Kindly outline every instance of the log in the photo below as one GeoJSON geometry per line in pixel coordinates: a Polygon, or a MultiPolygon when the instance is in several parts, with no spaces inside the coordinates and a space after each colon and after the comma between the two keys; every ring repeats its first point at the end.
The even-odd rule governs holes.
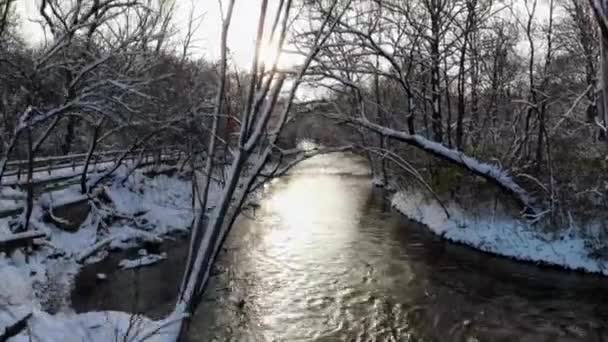
{"type": "Polygon", "coordinates": [[[32,315],[31,312],[16,321],[9,326],[4,329],[4,331],[0,335],[0,341],[8,341],[8,339],[14,337],[18,335],[27,328],[28,321],[32,315]]]}
{"type": "Polygon", "coordinates": [[[387,137],[392,138],[418,148],[428,153],[453,164],[468,170],[474,174],[481,177],[497,186],[510,195],[530,214],[534,214],[539,211],[535,206],[533,197],[515,181],[507,171],[493,165],[488,164],[466,155],[459,151],[451,149],[439,143],[427,139],[421,136],[404,132],[379,125],[371,122],[366,119],[352,119],[351,123],[353,123],[387,137]]]}
{"type": "Polygon", "coordinates": [[[31,245],[34,239],[41,238],[45,238],[48,236],[44,233],[39,231],[26,231],[28,232],[19,233],[8,235],[0,235],[0,251],[4,251],[9,252],[15,249],[31,245]]]}
{"type": "Polygon", "coordinates": [[[76,261],[79,263],[83,263],[88,258],[94,254],[95,254],[108,246],[116,239],[116,236],[112,236],[110,237],[105,239],[95,244],[82,252],[76,256],[76,261]]]}

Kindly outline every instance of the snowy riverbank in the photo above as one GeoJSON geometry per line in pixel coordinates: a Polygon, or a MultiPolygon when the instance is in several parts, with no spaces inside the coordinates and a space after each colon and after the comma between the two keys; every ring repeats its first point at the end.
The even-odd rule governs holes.
{"type": "MultiPolygon", "coordinates": [[[[9,341],[29,341],[30,335],[33,341],[109,341],[129,335],[129,342],[142,340],[153,331],[171,329],[169,322],[156,322],[126,313],[113,312],[73,313],[69,301],[74,279],[83,264],[99,261],[107,255],[108,251],[139,247],[145,244],[156,244],[176,234],[188,232],[192,218],[191,183],[177,175],[169,176],[162,174],[151,177],[144,176],[145,170],[136,170],[125,182],[121,181],[128,170],[124,168],[118,171],[111,181],[104,186],[103,195],[84,203],[89,206],[89,213],[76,231],[67,231],[48,221],[49,209],[80,197],[77,186],[71,187],[42,196],[37,202],[32,217],[32,227],[47,234],[48,238],[27,256],[18,249],[10,254],[0,253],[0,338],[6,329],[27,316],[28,328],[9,341]]],[[[0,237],[10,233],[11,226],[17,218],[2,218],[0,222],[0,237]]],[[[124,264],[131,267],[149,264],[140,260],[125,260],[124,264]]],[[[154,261],[163,262],[161,256],[154,261]]],[[[156,257],[147,254],[148,259],[156,257]]]]}
{"type": "Polygon", "coordinates": [[[608,269],[605,260],[600,260],[593,255],[602,248],[597,237],[600,226],[588,228],[584,237],[580,235],[582,230],[573,223],[568,227],[556,233],[540,233],[538,227],[533,227],[524,220],[496,212],[487,213],[483,215],[474,214],[453,202],[444,203],[449,213],[449,219],[443,209],[435,200],[415,191],[401,191],[394,194],[392,198],[392,206],[410,219],[423,224],[436,234],[450,241],[467,245],[482,251],[520,260],[563,267],[567,269],[583,271],[608,275],[608,269]]]}

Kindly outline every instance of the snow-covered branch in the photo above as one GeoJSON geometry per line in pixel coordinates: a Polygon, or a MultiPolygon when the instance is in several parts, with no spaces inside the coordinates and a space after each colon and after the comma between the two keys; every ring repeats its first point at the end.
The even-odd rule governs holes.
{"type": "Polygon", "coordinates": [[[363,127],[387,137],[401,141],[425,151],[436,157],[447,161],[457,166],[464,168],[498,186],[503,190],[511,195],[526,209],[533,213],[537,211],[534,200],[530,194],[518,184],[508,172],[494,165],[482,162],[459,151],[451,149],[439,143],[431,141],[419,135],[414,135],[401,131],[382,126],[371,122],[364,118],[362,119],[350,119],[349,121],[353,124],[363,127]]]}

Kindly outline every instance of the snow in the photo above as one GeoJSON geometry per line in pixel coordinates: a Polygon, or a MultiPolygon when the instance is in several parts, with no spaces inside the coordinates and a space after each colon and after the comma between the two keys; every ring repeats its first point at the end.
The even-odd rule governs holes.
{"type": "MultiPolygon", "coordinates": [[[[37,182],[50,181],[80,176],[84,167],[83,165],[73,167],[69,166],[56,169],[50,171],[50,173],[46,170],[35,171],[33,174],[33,180],[37,182]]],[[[2,177],[1,183],[3,186],[10,185],[25,184],[28,175],[22,174],[20,178],[15,175],[6,175],[2,177]]],[[[89,166],[92,172],[96,171],[101,172],[110,168],[114,165],[113,161],[100,162],[102,163],[92,164],[89,166]]]]}
{"type": "Polygon", "coordinates": [[[172,176],[161,175],[151,178],[134,175],[123,185],[116,181],[105,188],[106,194],[112,201],[118,214],[129,217],[137,216],[137,222],[144,222],[142,229],[153,229],[159,235],[185,230],[190,224],[192,220],[191,191],[191,183],[172,176]]]}
{"type": "Polygon", "coordinates": [[[26,263],[25,258],[20,252],[16,252],[10,258],[0,254],[0,302],[0,332],[31,312],[39,309],[44,305],[58,311],[67,309],[71,284],[71,280],[77,274],[78,266],[73,261],[62,259],[50,259],[43,255],[33,254],[26,263]]]}
{"type": "Polygon", "coordinates": [[[175,336],[178,325],[177,321],[182,317],[170,317],[161,321],[152,321],[144,316],[112,311],[93,312],[80,314],[62,314],[52,315],[39,310],[34,310],[29,321],[29,329],[8,341],[13,342],[105,342],[109,341],[150,342],[159,342],[172,341],[171,337],[175,336]]]}
{"type": "Polygon", "coordinates": [[[391,137],[422,149],[436,156],[466,168],[477,175],[495,183],[503,189],[513,194],[518,201],[528,209],[535,211],[534,200],[524,189],[517,184],[507,171],[497,166],[482,162],[459,151],[451,149],[439,143],[427,139],[419,135],[411,134],[386,127],[373,123],[365,119],[357,119],[356,122],[367,128],[377,132],[386,137],[391,137]]]}
{"type": "MultiPolygon", "coordinates": [[[[35,169],[33,173],[33,180],[36,182],[42,182],[59,180],[77,177],[81,175],[84,168],[83,164],[73,166],[68,165],[50,170],[39,168],[35,169]]],[[[89,171],[88,178],[93,178],[101,175],[105,172],[112,169],[115,164],[115,160],[107,160],[105,161],[91,162],[88,168],[89,171]]],[[[12,172],[7,172],[1,179],[0,185],[4,186],[11,185],[25,184],[27,177],[26,171],[22,171],[21,177],[19,178],[12,172]]],[[[137,158],[130,157],[127,159],[122,161],[122,166],[132,166],[137,162],[137,158]]],[[[173,154],[163,154],[162,159],[165,160],[176,156],[173,154]]],[[[37,160],[43,160],[43,158],[37,160]]]]}
{"type": "Polygon", "coordinates": [[[145,231],[125,225],[126,226],[119,226],[115,225],[109,228],[109,236],[108,239],[112,240],[109,244],[111,249],[126,250],[124,249],[134,248],[146,242],[157,243],[161,243],[163,239],[159,234],[145,231]]]}
{"type": "Polygon", "coordinates": [[[15,266],[4,263],[0,263],[0,273],[2,276],[2,281],[0,281],[0,336],[6,328],[32,311],[31,296],[32,289],[30,280],[22,275],[20,270],[15,266]]]}
{"type": "Polygon", "coordinates": [[[0,199],[4,199],[21,200],[25,199],[26,195],[25,192],[21,191],[22,190],[15,189],[8,187],[2,187],[4,188],[0,188],[0,199]]]}
{"type": "Polygon", "coordinates": [[[400,212],[409,218],[425,225],[433,232],[448,240],[470,246],[483,251],[520,260],[559,266],[574,270],[581,270],[608,275],[608,269],[603,261],[593,258],[588,247],[592,241],[587,237],[582,237],[578,228],[573,225],[557,233],[552,234],[540,232],[538,228],[533,227],[526,221],[509,215],[496,212],[481,214],[472,214],[454,202],[445,203],[451,218],[446,216],[440,205],[435,201],[417,191],[403,191],[395,193],[392,199],[392,205],[400,212]]]}
{"type": "Polygon", "coordinates": [[[26,193],[20,190],[7,187],[0,187],[0,211],[4,212],[5,211],[14,211],[21,208],[26,198],[26,193]]]}
{"type": "Polygon", "coordinates": [[[132,269],[141,267],[155,264],[167,258],[167,253],[162,253],[160,254],[152,254],[143,256],[137,259],[129,260],[125,259],[120,261],[119,266],[123,269],[132,269]]]}
{"type": "Polygon", "coordinates": [[[297,148],[304,151],[313,151],[313,150],[318,148],[321,147],[321,146],[310,139],[301,139],[297,144],[297,148]]]}
{"type": "Polygon", "coordinates": [[[38,204],[44,208],[48,208],[57,207],[85,200],[89,197],[81,194],[79,185],[73,185],[68,187],[58,190],[47,192],[41,195],[38,200],[38,204]]]}
{"type": "MultiPolygon", "coordinates": [[[[123,249],[141,246],[145,242],[160,243],[174,233],[188,231],[193,217],[190,181],[176,176],[159,175],[153,178],[144,176],[145,169],[137,169],[125,182],[121,182],[129,168],[122,166],[116,173],[115,177],[108,179],[104,189],[110,202],[97,199],[88,202],[91,207],[89,215],[76,232],[68,232],[43,221],[45,210],[81,199],[77,185],[45,194],[36,200],[31,220],[32,227],[48,235],[49,239],[26,259],[19,249],[9,256],[0,252],[0,332],[20,318],[31,313],[28,323],[34,341],[110,341],[117,336],[121,338],[129,331],[129,341],[163,341],[162,335],[156,333],[160,326],[168,322],[154,322],[141,317],[136,318],[142,323],[134,329],[128,329],[132,315],[118,312],[97,312],[77,315],[73,313],[69,301],[74,278],[78,273],[83,262],[96,262],[107,255],[106,248],[123,249]],[[155,335],[149,339],[144,335],[155,335]]],[[[166,254],[146,255],[134,260],[125,260],[120,267],[129,268],[149,265],[167,258],[166,254]]],[[[11,234],[9,224],[12,218],[0,218],[0,235],[11,234]]],[[[20,192],[4,187],[1,195],[5,198],[23,196],[20,192]]],[[[212,183],[211,194],[211,206],[220,186],[212,183]]],[[[29,336],[19,335],[9,341],[29,341],[29,336]]],[[[172,325],[168,329],[173,337],[177,333],[172,325]]]]}

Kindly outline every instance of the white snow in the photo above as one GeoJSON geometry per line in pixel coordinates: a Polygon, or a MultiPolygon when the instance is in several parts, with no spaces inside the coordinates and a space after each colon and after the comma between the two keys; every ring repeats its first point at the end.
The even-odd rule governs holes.
{"type": "Polygon", "coordinates": [[[297,144],[297,148],[304,151],[311,151],[320,147],[322,147],[321,146],[310,139],[301,139],[297,144]]]}
{"type": "Polygon", "coordinates": [[[475,215],[468,212],[455,203],[445,203],[450,215],[448,219],[439,203],[416,191],[403,191],[395,194],[392,199],[392,205],[399,211],[409,218],[425,225],[433,232],[451,241],[461,243],[483,251],[516,259],[560,266],[570,269],[575,269],[608,275],[608,270],[603,262],[590,256],[590,251],[587,247],[590,243],[589,237],[580,237],[580,230],[572,226],[555,234],[541,233],[539,229],[531,226],[524,220],[504,214],[496,213],[489,215],[475,215]]]}
{"type": "MultiPolygon", "coordinates": [[[[83,163],[75,166],[68,165],[50,170],[51,171],[40,168],[36,168],[33,173],[33,180],[36,182],[51,181],[81,176],[84,167],[83,163]]],[[[96,175],[100,175],[109,170],[115,165],[115,161],[106,159],[105,162],[101,160],[97,162],[92,161],[88,167],[89,173],[87,177],[92,179],[96,175]]],[[[0,183],[3,186],[10,185],[25,184],[27,177],[26,171],[22,170],[21,177],[19,177],[13,172],[7,171],[3,176],[0,183]]],[[[122,161],[121,165],[129,167],[134,165],[138,160],[130,158],[122,161]]],[[[163,154],[162,159],[165,160],[175,157],[175,154],[163,154]]],[[[44,160],[46,158],[41,158],[36,161],[44,160]]]]}
{"type": "Polygon", "coordinates": [[[167,258],[167,254],[163,252],[163,253],[159,254],[155,254],[145,255],[139,258],[130,260],[126,259],[120,261],[119,266],[123,269],[132,269],[141,267],[155,264],[167,258]]]}
{"type": "Polygon", "coordinates": [[[62,189],[53,191],[47,192],[41,195],[38,199],[38,204],[45,208],[49,208],[61,206],[85,200],[89,197],[81,194],[79,185],[73,185],[62,189]]]}
{"type": "Polygon", "coordinates": [[[25,201],[26,197],[26,193],[20,190],[8,187],[0,187],[0,211],[13,211],[18,209],[22,207],[25,201]]]}
{"type": "Polygon", "coordinates": [[[4,262],[0,262],[0,273],[2,281],[0,281],[0,336],[4,332],[6,328],[32,311],[32,287],[29,278],[23,276],[22,272],[16,266],[8,264],[4,262]]]}
{"type": "MultiPolygon", "coordinates": [[[[70,309],[69,296],[74,278],[81,266],[82,261],[93,262],[106,255],[105,247],[122,249],[140,246],[145,242],[160,243],[172,233],[189,230],[192,219],[191,181],[174,176],[159,175],[153,178],[143,176],[144,169],[137,169],[123,185],[120,181],[128,170],[123,166],[104,188],[111,203],[97,200],[88,202],[92,208],[86,220],[77,232],[66,232],[43,220],[45,209],[79,200],[78,185],[41,196],[36,201],[31,221],[33,227],[47,234],[50,239],[26,259],[19,250],[10,256],[0,253],[0,332],[23,316],[32,313],[28,321],[33,341],[100,341],[123,340],[124,335],[129,331],[129,341],[164,341],[162,331],[170,331],[171,337],[176,335],[175,327],[163,328],[159,335],[157,329],[170,321],[154,322],[139,316],[137,329],[128,329],[132,315],[118,312],[98,312],[76,315],[70,309]],[[42,311],[53,305],[56,316],[42,311]]],[[[127,268],[149,265],[166,258],[166,254],[154,255],[145,255],[135,260],[125,260],[121,266],[127,268]]],[[[0,223],[0,235],[11,234],[9,226],[10,218],[1,218],[0,223]]],[[[3,198],[13,197],[19,199],[23,194],[5,187],[2,193],[3,198]]],[[[218,185],[212,182],[211,195],[211,205],[217,196],[218,185]]],[[[30,336],[20,335],[9,341],[29,341],[30,336]]]]}
{"type": "MultiPolygon", "coordinates": [[[[33,179],[35,182],[50,181],[80,176],[84,167],[83,165],[73,167],[69,166],[48,171],[45,170],[33,171],[33,179]]],[[[27,174],[22,173],[20,178],[15,175],[6,175],[2,177],[1,183],[3,186],[10,185],[25,184],[27,180],[27,174]]],[[[91,164],[89,167],[92,172],[102,172],[110,168],[114,165],[114,161],[109,161],[105,162],[101,162],[96,164],[91,164]]]]}
{"type": "Polygon", "coordinates": [[[153,178],[149,178],[135,174],[123,185],[117,182],[106,187],[106,193],[115,205],[114,209],[118,214],[129,217],[137,216],[136,220],[142,224],[142,229],[154,229],[156,235],[161,235],[184,230],[188,228],[192,220],[191,187],[190,182],[174,177],[169,177],[165,175],[159,175],[153,178]]]}
{"type": "Polygon", "coordinates": [[[137,247],[146,242],[159,243],[163,240],[161,236],[153,232],[148,232],[125,225],[125,226],[114,225],[109,228],[109,235],[108,239],[111,239],[110,248],[115,249],[128,249],[137,247]]]}
{"type": "Polygon", "coordinates": [[[171,337],[176,336],[177,322],[181,317],[170,317],[161,321],[152,321],[144,316],[112,311],[94,312],[79,314],[62,314],[52,315],[35,309],[32,316],[29,320],[29,329],[8,341],[13,342],[106,342],[110,341],[149,342],[159,342],[172,341],[171,337]]]}
{"type": "Polygon", "coordinates": [[[490,181],[494,182],[505,190],[510,192],[526,207],[535,211],[534,200],[528,193],[528,192],[518,185],[506,170],[504,170],[497,166],[482,162],[459,151],[451,149],[439,143],[430,140],[420,135],[412,134],[382,126],[371,122],[365,119],[356,119],[355,121],[363,126],[379,133],[385,136],[394,138],[429,152],[434,155],[469,169],[473,173],[490,181]]]}

